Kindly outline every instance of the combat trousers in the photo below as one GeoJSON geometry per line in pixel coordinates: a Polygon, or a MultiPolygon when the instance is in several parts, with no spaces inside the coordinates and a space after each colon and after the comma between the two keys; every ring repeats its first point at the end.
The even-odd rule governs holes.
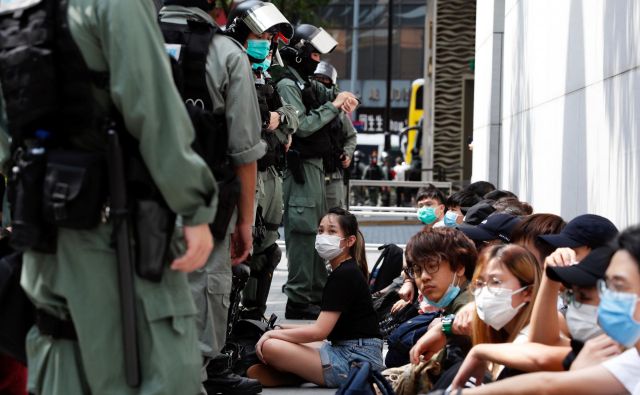
{"type": "MultiPolygon", "coordinates": [[[[232,285],[232,276],[230,252],[230,233],[227,234],[224,240],[215,240],[214,249],[203,268],[189,273],[188,278],[191,291],[197,310],[196,320],[200,350],[206,360],[220,355],[226,341],[228,310],[230,306],[230,296],[232,285]]],[[[235,214],[230,223],[235,225],[235,214]]]]}
{"type": "Polygon", "coordinates": [[[335,172],[330,174],[325,177],[325,183],[326,205],[327,209],[338,207],[345,208],[345,188],[344,181],[340,172],[335,172]]]}
{"type": "MultiPolygon", "coordinates": [[[[265,254],[265,250],[272,246],[279,238],[278,230],[266,230],[263,240],[259,243],[254,241],[253,251],[249,265],[251,269],[251,274],[243,291],[242,301],[245,307],[263,307],[264,295],[268,295],[268,289],[273,271],[279,262],[279,257],[271,254],[265,254]]],[[[272,224],[280,224],[282,220],[282,206],[283,202],[282,191],[282,178],[273,166],[262,172],[258,172],[258,183],[259,187],[257,192],[256,207],[261,207],[264,222],[272,224]]]]}
{"type": "MultiPolygon", "coordinates": [[[[265,222],[275,224],[281,224],[283,215],[283,181],[281,177],[274,167],[269,167],[266,171],[258,173],[259,183],[262,187],[258,194],[257,204],[256,207],[260,206],[262,209],[262,215],[265,222]]],[[[278,240],[279,235],[277,230],[267,230],[263,241],[258,245],[254,245],[254,254],[261,252],[278,240]]]]}
{"type": "Polygon", "coordinates": [[[26,292],[37,307],[61,319],[73,321],[78,341],[51,338],[40,334],[36,327],[32,328],[27,337],[29,391],[38,395],[57,394],[197,394],[200,387],[200,369],[202,362],[196,339],[195,310],[185,274],[166,269],[161,282],[155,283],[135,277],[137,328],[142,383],[138,389],[126,386],[123,352],[120,303],[115,252],[112,248],[112,229],[110,225],[100,225],[97,229],[86,231],[59,229],[56,254],[25,253],[21,282],[26,292]]]}
{"type": "Polygon", "coordinates": [[[319,222],[326,212],[325,187],[321,159],[303,160],[302,168],[305,184],[297,184],[288,170],[284,175],[284,218],[286,250],[288,261],[288,278],[284,290],[289,300],[298,303],[308,303],[321,304],[322,291],[327,278],[327,272],[325,263],[318,255],[315,249],[315,239],[319,222]]]}

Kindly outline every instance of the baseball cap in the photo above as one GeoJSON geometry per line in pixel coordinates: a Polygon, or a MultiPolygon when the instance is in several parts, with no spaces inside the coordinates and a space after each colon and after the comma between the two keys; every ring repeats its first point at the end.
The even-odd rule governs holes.
{"type": "Polygon", "coordinates": [[[484,199],[467,209],[464,219],[464,223],[470,225],[478,225],[496,210],[493,206],[495,202],[494,200],[484,199]]]}
{"type": "Polygon", "coordinates": [[[605,273],[615,249],[608,246],[603,246],[592,250],[582,261],[577,264],[569,266],[547,266],[546,270],[546,274],[548,278],[554,281],[563,283],[570,286],[572,285],[584,287],[595,286],[598,279],[604,278],[605,273]]]}
{"type": "Polygon", "coordinates": [[[575,218],[568,223],[559,234],[549,235],[540,235],[538,237],[555,247],[566,247],[573,248],[583,246],[587,246],[591,248],[596,248],[605,245],[618,234],[618,230],[610,220],[601,216],[592,214],[584,214],[575,218]]]}
{"type": "Polygon", "coordinates": [[[507,243],[511,242],[511,234],[516,225],[520,222],[520,218],[507,213],[497,213],[489,216],[479,224],[476,226],[472,226],[466,225],[460,226],[460,230],[464,233],[471,239],[475,241],[486,241],[499,239],[507,243]]]}

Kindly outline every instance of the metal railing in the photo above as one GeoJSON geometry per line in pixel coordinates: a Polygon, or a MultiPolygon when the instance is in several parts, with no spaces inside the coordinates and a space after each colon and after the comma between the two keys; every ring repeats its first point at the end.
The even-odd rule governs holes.
{"type": "MultiPolygon", "coordinates": [[[[448,191],[449,196],[452,191],[452,182],[430,181],[400,181],[378,180],[350,180],[348,187],[348,196],[351,197],[351,187],[362,187],[415,188],[419,188],[424,187],[430,184],[440,189],[444,189],[448,191]]],[[[349,205],[349,211],[359,217],[403,218],[407,218],[413,216],[415,211],[414,207],[379,206],[355,205],[349,205]]]]}

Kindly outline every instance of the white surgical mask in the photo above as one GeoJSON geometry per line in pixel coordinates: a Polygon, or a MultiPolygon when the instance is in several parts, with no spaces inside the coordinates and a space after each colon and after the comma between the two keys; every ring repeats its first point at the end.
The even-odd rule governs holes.
{"type": "Polygon", "coordinates": [[[603,330],[597,325],[598,310],[598,306],[583,304],[578,309],[574,303],[569,303],[565,317],[566,319],[568,328],[572,338],[573,339],[584,342],[603,333],[603,330]]]}
{"type": "Polygon", "coordinates": [[[487,287],[483,287],[480,292],[475,298],[476,308],[479,318],[496,330],[500,330],[514,318],[518,312],[526,303],[526,301],[516,307],[512,307],[512,295],[516,294],[527,288],[526,286],[514,291],[508,289],[500,288],[490,293],[487,287]]]}
{"type": "Polygon", "coordinates": [[[318,253],[320,257],[326,260],[331,260],[337,257],[341,254],[343,249],[339,246],[342,239],[340,236],[332,235],[319,234],[316,235],[315,248],[318,253]]]}

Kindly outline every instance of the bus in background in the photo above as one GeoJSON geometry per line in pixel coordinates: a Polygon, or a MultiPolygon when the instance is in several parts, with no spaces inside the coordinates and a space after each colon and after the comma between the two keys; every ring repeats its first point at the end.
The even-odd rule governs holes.
{"type": "MultiPolygon", "coordinates": [[[[411,87],[411,93],[408,114],[408,124],[406,129],[406,148],[403,147],[405,155],[405,160],[407,164],[411,163],[414,152],[419,152],[421,142],[418,141],[419,132],[418,127],[421,123],[424,114],[423,103],[423,95],[424,79],[420,78],[413,81],[411,87]],[[413,149],[418,148],[417,151],[413,149]]],[[[401,140],[404,140],[405,136],[401,136],[401,140]]]]}

